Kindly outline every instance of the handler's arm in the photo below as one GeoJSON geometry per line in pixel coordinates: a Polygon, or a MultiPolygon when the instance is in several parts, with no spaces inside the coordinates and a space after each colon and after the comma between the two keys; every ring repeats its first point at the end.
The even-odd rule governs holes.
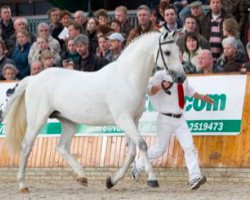
{"type": "Polygon", "coordinates": [[[201,100],[206,102],[209,103],[213,104],[214,102],[215,101],[206,94],[206,95],[199,94],[198,92],[195,92],[193,96],[193,97],[197,99],[201,99],[201,100]]]}

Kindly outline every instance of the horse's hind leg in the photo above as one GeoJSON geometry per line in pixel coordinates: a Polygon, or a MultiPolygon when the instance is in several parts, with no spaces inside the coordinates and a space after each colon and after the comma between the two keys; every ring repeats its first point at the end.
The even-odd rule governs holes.
{"type": "Polygon", "coordinates": [[[134,142],[128,137],[126,136],[127,137],[128,145],[128,153],[122,166],[115,175],[114,177],[108,177],[106,181],[106,184],[107,188],[110,188],[114,186],[120,179],[124,177],[125,173],[129,167],[130,165],[134,160],[136,153],[136,146],[134,142]]]}
{"type": "Polygon", "coordinates": [[[60,154],[61,154],[71,167],[78,175],[77,181],[82,185],[87,186],[88,183],[87,180],[84,169],[77,161],[72,155],[70,152],[70,148],[71,142],[76,130],[76,124],[68,120],[64,119],[59,119],[62,124],[63,128],[63,131],[59,139],[59,143],[57,149],[60,154]]]}
{"type": "Polygon", "coordinates": [[[22,193],[29,193],[28,187],[26,186],[25,181],[25,173],[27,160],[29,156],[32,149],[32,147],[37,136],[39,132],[39,131],[45,123],[46,121],[45,119],[38,122],[29,122],[27,127],[26,133],[21,146],[21,150],[19,163],[19,167],[18,171],[17,178],[19,185],[19,192],[22,193]],[[28,125],[30,124],[32,124],[32,125],[28,125]]]}

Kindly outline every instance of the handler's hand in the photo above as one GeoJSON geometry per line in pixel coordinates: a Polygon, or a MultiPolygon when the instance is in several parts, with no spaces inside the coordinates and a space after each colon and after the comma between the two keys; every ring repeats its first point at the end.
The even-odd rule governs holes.
{"type": "Polygon", "coordinates": [[[207,95],[203,95],[201,99],[202,100],[208,103],[213,104],[214,104],[214,100],[211,98],[206,94],[207,95]]]}

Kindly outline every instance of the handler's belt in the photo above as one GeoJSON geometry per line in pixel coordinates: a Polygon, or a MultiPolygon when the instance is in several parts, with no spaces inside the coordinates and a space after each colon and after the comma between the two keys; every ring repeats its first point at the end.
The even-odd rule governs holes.
{"type": "Polygon", "coordinates": [[[161,114],[171,117],[175,118],[179,118],[183,115],[181,114],[179,114],[167,113],[161,113],[161,114]]]}

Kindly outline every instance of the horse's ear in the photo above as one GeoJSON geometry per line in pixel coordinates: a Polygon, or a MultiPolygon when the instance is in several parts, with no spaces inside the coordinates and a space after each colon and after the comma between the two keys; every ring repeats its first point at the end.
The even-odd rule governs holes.
{"type": "Polygon", "coordinates": [[[164,35],[163,39],[164,37],[164,41],[166,39],[168,35],[168,30],[164,35]]]}

